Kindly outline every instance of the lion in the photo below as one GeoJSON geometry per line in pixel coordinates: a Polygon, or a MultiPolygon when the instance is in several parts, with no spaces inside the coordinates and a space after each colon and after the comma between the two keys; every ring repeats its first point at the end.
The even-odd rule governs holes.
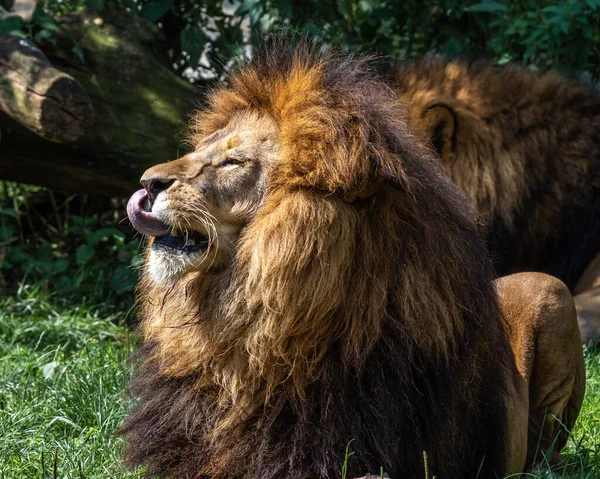
{"type": "Polygon", "coordinates": [[[452,178],[465,192],[483,218],[498,274],[503,275],[523,271],[545,272],[562,280],[576,296],[583,342],[588,342],[600,335],[600,255],[583,282],[584,271],[600,250],[600,95],[592,87],[567,81],[555,74],[542,75],[512,64],[498,71],[486,63],[469,64],[463,61],[446,62],[433,56],[414,62],[401,62],[391,69],[389,81],[401,99],[410,105],[410,116],[415,126],[429,137],[452,178]]]}
{"type": "Polygon", "coordinates": [[[207,104],[192,123],[194,151],[177,160],[149,168],[140,179],[144,188],[131,197],[127,211],[135,228],[150,238],[139,290],[143,344],[131,391],[138,401],[119,432],[126,435],[126,464],[147,464],[148,475],[171,478],[254,479],[314,479],[356,477],[384,469],[391,478],[425,478],[424,453],[430,473],[439,478],[501,477],[508,472],[521,470],[545,453],[557,455],[577,417],[583,395],[583,361],[572,298],[563,283],[545,274],[513,276],[496,281],[487,249],[478,231],[476,215],[465,196],[447,177],[421,135],[410,128],[405,108],[371,70],[368,59],[345,57],[306,41],[296,47],[277,41],[208,95],[207,104]]]}

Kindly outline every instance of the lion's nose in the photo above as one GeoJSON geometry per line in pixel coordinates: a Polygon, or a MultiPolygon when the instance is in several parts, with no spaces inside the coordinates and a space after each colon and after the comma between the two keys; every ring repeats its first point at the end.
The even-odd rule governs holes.
{"type": "Polygon", "coordinates": [[[141,185],[145,188],[149,195],[151,201],[153,201],[159,193],[166,190],[173,184],[175,180],[170,178],[146,171],[140,180],[141,185]]]}

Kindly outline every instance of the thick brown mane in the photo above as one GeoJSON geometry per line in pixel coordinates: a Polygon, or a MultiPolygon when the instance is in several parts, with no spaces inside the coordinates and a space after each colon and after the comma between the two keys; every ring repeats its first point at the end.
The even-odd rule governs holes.
{"type": "Polygon", "coordinates": [[[584,268],[600,248],[600,97],[592,87],[570,82],[554,74],[543,75],[512,65],[499,70],[485,63],[470,65],[461,61],[446,63],[436,58],[426,58],[418,62],[399,64],[393,72],[392,83],[402,100],[410,104],[413,119],[431,132],[453,179],[467,194],[489,223],[488,239],[497,258],[497,271],[502,275],[518,271],[542,271],[558,277],[573,289],[584,268]],[[442,114],[435,121],[429,113],[436,109],[442,114]]]}
{"type": "Polygon", "coordinates": [[[485,248],[478,236],[471,207],[405,122],[406,113],[389,89],[375,79],[365,60],[347,59],[304,44],[297,48],[278,43],[230,78],[230,87],[213,90],[194,124],[198,142],[225,126],[234,114],[250,109],[273,118],[280,127],[282,156],[269,175],[266,199],[253,221],[243,229],[229,268],[189,275],[170,286],[156,286],[146,278],[139,286],[142,307],[143,359],[132,391],[141,399],[122,429],[128,436],[127,459],[131,463],[147,462],[150,474],[179,478],[198,477],[207,470],[212,478],[340,478],[346,444],[353,439],[349,478],[384,468],[393,477],[424,478],[423,451],[428,452],[430,469],[437,477],[474,477],[482,463],[481,477],[502,476],[506,463],[506,408],[502,399],[508,350],[492,285],[492,274],[485,248]]]}

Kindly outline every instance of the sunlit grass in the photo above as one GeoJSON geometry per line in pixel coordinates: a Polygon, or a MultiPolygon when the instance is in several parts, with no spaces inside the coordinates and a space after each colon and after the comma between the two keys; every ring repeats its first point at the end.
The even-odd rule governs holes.
{"type": "Polygon", "coordinates": [[[76,307],[66,304],[57,304],[48,297],[34,291],[24,292],[19,299],[7,299],[0,302],[0,478],[18,479],[47,477],[68,478],[142,478],[141,472],[126,472],[120,464],[119,456],[123,440],[112,435],[122,421],[126,408],[123,391],[128,381],[127,358],[132,348],[128,330],[123,325],[123,314],[101,314],[102,307],[76,307]]]}

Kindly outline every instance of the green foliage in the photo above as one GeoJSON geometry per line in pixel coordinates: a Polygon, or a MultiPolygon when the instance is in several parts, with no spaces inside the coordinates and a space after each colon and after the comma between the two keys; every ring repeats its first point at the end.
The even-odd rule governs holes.
{"type": "Polygon", "coordinates": [[[0,18],[0,34],[7,34],[28,37],[34,40],[40,40],[52,37],[53,32],[61,29],[54,18],[43,10],[38,8],[33,13],[30,21],[24,21],[20,16],[13,15],[0,18]]]}
{"type": "Polygon", "coordinates": [[[40,14],[63,15],[71,11],[86,8],[93,10],[125,8],[138,13],[159,26],[167,38],[174,69],[194,81],[199,75],[205,78],[220,78],[236,59],[246,54],[249,45],[256,44],[263,34],[284,29],[318,37],[349,50],[362,49],[396,57],[411,57],[434,51],[449,58],[460,56],[476,59],[485,58],[501,64],[511,61],[517,61],[543,71],[554,69],[573,76],[588,71],[595,80],[600,74],[600,0],[406,0],[401,2],[384,0],[243,0],[235,7],[223,0],[196,2],[184,0],[51,0],[42,4],[29,23],[13,16],[0,19],[0,32],[28,36],[35,40],[44,40],[52,37],[52,22],[40,14]],[[189,67],[198,74],[190,74],[189,67]]]}
{"type": "Polygon", "coordinates": [[[398,57],[421,55],[432,51],[448,57],[464,56],[472,59],[487,58],[500,63],[516,60],[541,70],[556,69],[569,74],[577,74],[587,69],[596,78],[600,73],[599,41],[600,37],[600,0],[524,0],[516,2],[509,0],[435,0],[394,2],[386,0],[313,0],[303,3],[300,9],[292,0],[281,0],[277,2],[256,1],[253,8],[263,8],[261,16],[274,18],[273,26],[282,25],[287,17],[292,27],[339,44],[348,49],[360,48],[398,57]]]}
{"type": "Polygon", "coordinates": [[[133,233],[128,224],[116,225],[124,217],[123,204],[114,204],[107,201],[94,207],[82,196],[67,196],[44,189],[5,182],[0,195],[0,252],[4,252],[0,266],[13,290],[20,284],[32,282],[44,284],[46,290],[55,292],[60,295],[75,295],[80,298],[87,297],[109,299],[132,291],[138,276],[137,266],[141,260],[139,253],[140,242],[132,237],[133,233]]]}

